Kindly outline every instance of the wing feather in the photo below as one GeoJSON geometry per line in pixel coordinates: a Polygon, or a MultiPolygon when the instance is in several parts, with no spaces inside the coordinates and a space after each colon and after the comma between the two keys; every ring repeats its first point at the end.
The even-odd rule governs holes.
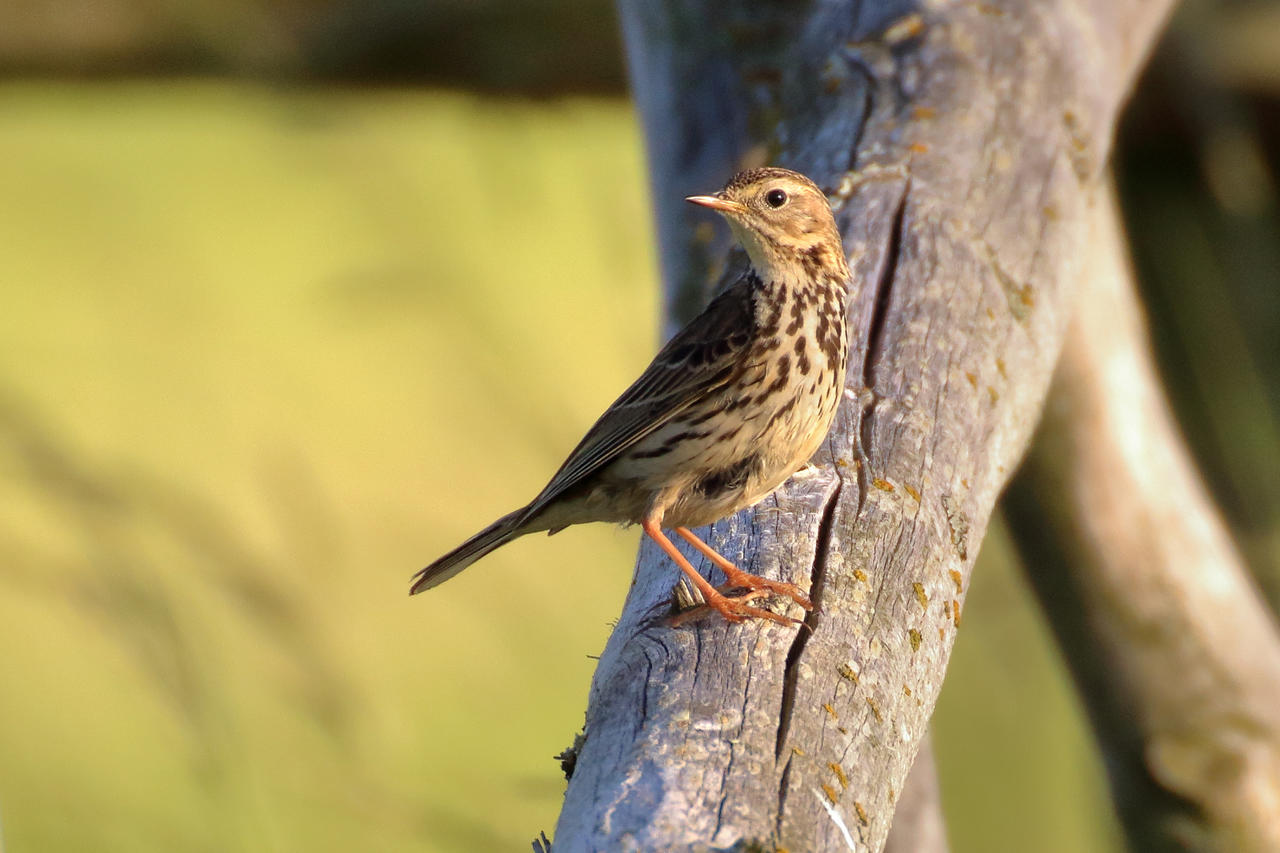
{"type": "Polygon", "coordinates": [[[627,449],[673,419],[695,403],[725,388],[741,370],[754,323],[752,289],[745,278],[712,300],[706,308],[667,343],[641,375],[598,419],[529,508],[529,518],[556,498],[615,460],[627,449]]]}

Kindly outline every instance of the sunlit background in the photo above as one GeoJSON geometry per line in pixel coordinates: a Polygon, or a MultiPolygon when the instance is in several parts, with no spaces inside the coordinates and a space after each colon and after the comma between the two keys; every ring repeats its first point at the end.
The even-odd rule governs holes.
{"type": "MultiPolygon", "coordinates": [[[[580,728],[589,679],[630,577],[636,533],[599,526],[513,543],[446,586],[410,601],[406,582],[416,568],[536,492],[593,418],[648,360],[658,343],[658,282],[639,128],[627,98],[613,10],[604,0],[445,2],[253,0],[232,4],[154,4],[131,0],[39,0],[0,7],[0,847],[13,851],[519,851],[554,825],[565,783],[554,758],[580,728]]],[[[1280,600],[1280,240],[1274,179],[1280,162],[1280,19],[1275,4],[1188,5],[1142,87],[1119,148],[1120,182],[1163,368],[1187,432],[1263,588],[1280,600]]],[[[934,727],[951,841],[957,853],[1119,851],[1119,833],[1080,707],[997,521],[985,544],[934,727]]]]}

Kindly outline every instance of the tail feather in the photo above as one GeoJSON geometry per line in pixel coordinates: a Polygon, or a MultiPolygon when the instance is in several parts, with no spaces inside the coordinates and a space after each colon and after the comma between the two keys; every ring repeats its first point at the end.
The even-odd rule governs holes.
{"type": "Polygon", "coordinates": [[[492,551],[526,532],[520,529],[528,508],[522,508],[504,516],[421,570],[414,576],[410,591],[411,596],[441,584],[492,551]]]}

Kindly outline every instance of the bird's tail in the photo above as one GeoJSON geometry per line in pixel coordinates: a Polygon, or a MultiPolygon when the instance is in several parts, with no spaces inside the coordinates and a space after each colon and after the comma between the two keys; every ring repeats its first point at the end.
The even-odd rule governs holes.
{"type": "Polygon", "coordinates": [[[479,559],[527,531],[520,529],[528,508],[524,507],[504,516],[421,570],[414,576],[410,591],[411,596],[436,586],[451,578],[479,559]]]}

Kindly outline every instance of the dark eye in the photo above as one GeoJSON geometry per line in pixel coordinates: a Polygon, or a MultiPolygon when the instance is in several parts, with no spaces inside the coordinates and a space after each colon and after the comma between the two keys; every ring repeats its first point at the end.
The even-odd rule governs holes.
{"type": "Polygon", "coordinates": [[[780,189],[773,189],[766,194],[765,199],[766,203],[771,207],[776,209],[781,207],[787,202],[788,198],[787,193],[780,189]]]}

